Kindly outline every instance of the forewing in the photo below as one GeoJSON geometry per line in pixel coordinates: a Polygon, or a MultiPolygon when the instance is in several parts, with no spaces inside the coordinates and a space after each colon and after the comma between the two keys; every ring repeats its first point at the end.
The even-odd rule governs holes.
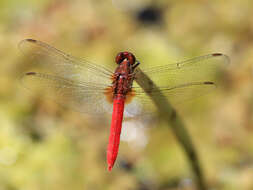
{"type": "MultiPolygon", "coordinates": [[[[207,81],[217,83],[219,79],[219,74],[229,62],[229,58],[226,55],[218,53],[214,53],[216,54],[211,54],[195,58],[181,62],[177,63],[154,67],[147,69],[142,69],[143,72],[148,75],[151,80],[160,88],[161,87],[169,88],[188,83],[195,82],[205,82],[207,81]]],[[[137,71],[136,78],[140,77],[139,76],[137,71]]],[[[142,79],[137,79],[140,80],[142,79]]]]}
{"type": "Polygon", "coordinates": [[[25,39],[19,43],[19,47],[26,57],[27,61],[31,62],[35,69],[40,69],[40,71],[59,76],[63,78],[69,79],[74,81],[95,83],[96,84],[109,85],[111,82],[111,77],[113,74],[112,70],[104,67],[104,66],[91,63],[83,59],[77,58],[63,52],[43,42],[31,39],[25,39]]]}
{"type": "MultiPolygon", "coordinates": [[[[149,69],[143,69],[142,72],[146,75],[152,80],[153,84],[146,84],[148,87],[146,92],[136,83],[146,83],[142,79],[142,75],[139,69],[136,73],[136,78],[135,82],[133,86],[133,90],[138,104],[139,113],[148,113],[156,111],[156,108],[153,102],[151,97],[159,98],[159,96],[162,96],[168,99],[168,100],[172,105],[176,105],[188,100],[191,100],[209,93],[213,91],[219,84],[221,78],[220,76],[222,72],[225,67],[229,62],[229,58],[225,55],[217,53],[215,54],[211,54],[195,58],[185,61],[173,64],[161,66],[154,67],[149,69]]],[[[131,112],[130,108],[128,112],[131,112]]]]}

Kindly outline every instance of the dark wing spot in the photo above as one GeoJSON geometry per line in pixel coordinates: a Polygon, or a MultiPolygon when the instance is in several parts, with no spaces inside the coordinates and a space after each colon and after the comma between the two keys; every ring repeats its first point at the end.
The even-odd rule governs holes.
{"type": "Polygon", "coordinates": [[[214,85],[214,82],[207,81],[205,82],[203,83],[206,84],[214,85]]]}
{"type": "Polygon", "coordinates": [[[36,75],[36,73],[34,72],[29,72],[24,75],[36,75]]]}
{"type": "Polygon", "coordinates": [[[219,53],[214,53],[211,55],[216,56],[220,56],[224,54],[219,53]]]}
{"type": "Polygon", "coordinates": [[[37,40],[31,39],[26,39],[26,41],[32,42],[36,43],[34,42],[37,42],[37,40]]]}

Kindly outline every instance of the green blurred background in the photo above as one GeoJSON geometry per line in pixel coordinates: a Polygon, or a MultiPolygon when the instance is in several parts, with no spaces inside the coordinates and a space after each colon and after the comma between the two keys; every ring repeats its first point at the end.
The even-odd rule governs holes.
{"type": "Polygon", "coordinates": [[[253,104],[252,71],[253,47],[253,0],[183,0],[179,1],[151,0],[114,0],[110,1],[94,0],[0,0],[0,54],[1,58],[0,71],[0,190],[37,190],[70,189],[81,190],[114,189],[141,190],[194,189],[193,174],[183,151],[171,131],[160,122],[148,127],[132,128],[136,133],[124,129],[121,145],[117,162],[111,173],[106,171],[106,152],[110,123],[109,119],[94,122],[86,116],[61,107],[37,93],[29,93],[20,85],[19,77],[30,68],[16,45],[23,39],[31,38],[40,40],[78,57],[83,57],[95,63],[114,66],[114,58],[117,52],[125,50],[133,52],[144,65],[151,66],[164,64],[210,53],[219,52],[229,55],[231,61],[224,79],[221,89],[206,97],[180,106],[178,110],[188,129],[195,145],[209,186],[214,189],[235,190],[253,190],[253,104]],[[134,135],[127,137],[128,132],[134,135]]]}

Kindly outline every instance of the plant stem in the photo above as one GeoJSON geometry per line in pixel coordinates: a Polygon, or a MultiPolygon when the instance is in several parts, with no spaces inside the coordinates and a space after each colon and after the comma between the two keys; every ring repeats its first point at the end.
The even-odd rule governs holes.
{"type": "Polygon", "coordinates": [[[176,111],[171,105],[168,101],[167,99],[149,77],[138,68],[137,70],[136,77],[136,81],[140,86],[151,98],[156,106],[157,106],[159,114],[160,117],[167,122],[168,126],[170,126],[177,139],[182,146],[190,162],[193,171],[195,175],[195,178],[197,186],[199,190],[207,190],[207,186],[205,182],[204,178],[198,158],[193,144],[191,138],[188,133],[182,120],[178,115],[176,111]],[[156,96],[152,96],[152,92],[154,89],[156,93],[156,96]]]}

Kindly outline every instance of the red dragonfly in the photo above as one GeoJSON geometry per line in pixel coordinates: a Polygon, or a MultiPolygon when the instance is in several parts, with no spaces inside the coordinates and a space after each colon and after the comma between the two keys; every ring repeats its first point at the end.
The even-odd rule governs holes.
{"type": "MultiPolygon", "coordinates": [[[[19,47],[28,57],[32,59],[33,65],[40,68],[40,72],[34,71],[25,73],[21,80],[28,89],[37,90],[42,88],[43,92],[64,105],[66,104],[76,110],[94,115],[108,113],[112,113],[111,128],[107,153],[107,162],[109,171],[113,168],[118,152],[123,118],[123,114],[127,117],[133,117],[156,112],[156,108],[151,99],[136,82],[136,79],[141,80],[139,73],[140,62],[136,60],[135,56],[129,52],[119,52],[115,59],[117,66],[113,73],[113,70],[72,56],[61,51],[43,42],[32,39],[26,39],[20,42],[19,47]]],[[[157,66],[147,69],[141,70],[159,87],[159,93],[154,89],[150,88],[149,95],[156,96],[160,96],[161,92],[172,103],[179,103],[184,100],[191,99],[209,92],[216,87],[216,79],[217,71],[225,65],[228,61],[228,57],[220,53],[215,53],[195,58],[178,63],[161,66],[157,66]]]]}

